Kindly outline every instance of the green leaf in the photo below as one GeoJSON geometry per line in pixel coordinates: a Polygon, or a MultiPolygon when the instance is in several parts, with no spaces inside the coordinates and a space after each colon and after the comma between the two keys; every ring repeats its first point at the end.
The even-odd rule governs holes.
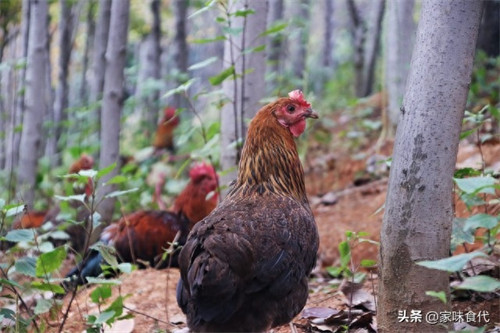
{"type": "Polygon", "coordinates": [[[473,168],[468,167],[466,168],[457,169],[454,174],[454,177],[457,178],[462,178],[481,175],[481,171],[473,168]]]}
{"type": "Polygon", "coordinates": [[[99,179],[108,174],[116,167],[116,162],[115,162],[110,165],[102,169],[97,172],[96,178],[99,179]]]}
{"type": "Polygon", "coordinates": [[[57,294],[65,294],[65,291],[60,285],[56,284],[49,283],[37,281],[33,281],[32,283],[31,281],[31,286],[35,289],[41,290],[44,291],[50,291],[57,294]]]}
{"type": "Polygon", "coordinates": [[[97,304],[101,304],[105,302],[105,300],[111,297],[112,293],[111,287],[108,285],[104,285],[96,288],[90,295],[91,300],[95,303],[97,304]]]}
{"type": "Polygon", "coordinates": [[[218,59],[218,57],[211,57],[195,64],[191,65],[188,69],[189,70],[193,70],[203,68],[217,61],[218,59]]]}
{"type": "Polygon", "coordinates": [[[0,198],[0,209],[1,211],[4,207],[6,203],[6,201],[4,199],[0,198]]]}
{"type": "Polygon", "coordinates": [[[211,0],[205,4],[205,6],[188,16],[188,19],[190,19],[199,15],[204,12],[209,10],[216,2],[216,0],[211,0]]]}
{"type": "Polygon", "coordinates": [[[62,201],[71,201],[73,200],[81,202],[85,202],[86,195],[84,194],[80,194],[82,195],[78,195],[64,196],[54,195],[55,198],[62,201]]]}
{"type": "Polygon", "coordinates": [[[79,175],[84,177],[87,178],[93,178],[97,176],[98,172],[97,170],[89,169],[87,170],[80,170],[78,173],[79,175]]]}
{"type": "Polygon", "coordinates": [[[342,267],[348,267],[351,258],[350,247],[347,241],[344,241],[340,243],[338,247],[339,247],[340,256],[341,264],[342,267]]]}
{"type": "Polygon", "coordinates": [[[442,301],[445,305],[447,303],[446,294],[444,291],[438,291],[440,292],[432,291],[426,291],[425,294],[429,296],[435,297],[442,301]]]}
{"type": "MultiPolygon", "coordinates": [[[[200,39],[191,40],[191,43],[196,44],[203,44],[215,42],[219,41],[226,40],[226,37],[224,36],[218,36],[214,38],[200,39]]],[[[195,64],[188,68],[188,70],[192,70],[195,68],[190,68],[196,65],[198,64],[195,64]]],[[[217,59],[219,58],[215,57],[217,61],[217,59]]]]}
{"type": "Polygon", "coordinates": [[[366,259],[361,260],[361,263],[360,263],[362,267],[372,267],[377,265],[377,262],[374,260],[366,259]]]}
{"type": "Polygon", "coordinates": [[[221,84],[224,80],[233,75],[234,71],[234,66],[232,66],[224,70],[220,73],[214,76],[209,78],[209,81],[213,86],[221,84]]]}
{"type": "Polygon", "coordinates": [[[492,187],[496,184],[496,180],[490,176],[481,176],[477,177],[473,177],[461,179],[457,178],[453,178],[455,182],[460,189],[466,193],[471,194],[482,193],[495,194],[495,189],[492,187]]]}
{"type": "Polygon", "coordinates": [[[19,214],[22,213],[23,213],[25,205],[23,204],[16,204],[12,205],[8,205],[4,207],[6,217],[14,216],[19,214]]]}
{"type": "Polygon", "coordinates": [[[451,243],[452,251],[454,251],[458,245],[465,243],[474,243],[474,232],[470,230],[465,232],[464,227],[467,219],[461,218],[454,218],[452,228],[451,243]]]}
{"type": "Polygon", "coordinates": [[[467,137],[473,133],[478,129],[476,128],[475,128],[461,132],[460,136],[460,140],[461,140],[467,137]]]}
{"type": "Polygon", "coordinates": [[[106,263],[111,266],[114,267],[118,266],[118,262],[116,258],[116,252],[115,248],[101,243],[97,243],[96,245],[92,246],[92,249],[94,249],[98,251],[102,256],[106,263]]]}
{"type": "Polygon", "coordinates": [[[15,281],[2,278],[0,278],[0,286],[1,284],[5,284],[18,288],[22,288],[21,285],[20,285],[16,282],[15,281]]]}
{"type": "Polygon", "coordinates": [[[121,316],[123,312],[123,303],[124,297],[120,296],[118,296],[113,303],[105,310],[107,311],[111,311],[115,312],[116,316],[117,317],[121,316]]]}
{"type": "Polygon", "coordinates": [[[287,27],[288,25],[288,23],[281,23],[277,22],[279,23],[274,24],[265,31],[258,36],[260,37],[277,33],[281,31],[287,27]]]}
{"type": "Polygon", "coordinates": [[[15,261],[15,269],[17,273],[23,274],[30,277],[36,277],[36,273],[35,269],[36,265],[36,259],[32,257],[23,257],[15,261]]]}
{"type": "Polygon", "coordinates": [[[335,278],[340,276],[344,268],[340,267],[328,266],[330,267],[326,267],[326,270],[328,274],[335,278]]]}
{"type": "Polygon", "coordinates": [[[106,322],[115,316],[115,312],[113,311],[106,311],[99,314],[99,315],[94,322],[94,324],[102,324],[106,322]]]}
{"type": "Polygon", "coordinates": [[[481,256],[486,258],[486,254],[482,252],[471,252],[469,253],[465,253],[442,259],[431,261],[423,261],[417,262],[417,264],[428,268],[434,269],[451,272],[456,272],[462,269],[468,261],[475,257],[481,256]]]}
{"type": "Polygon", "coordinates": [[[116,279],[107,279],[90,277],[86,277],[87,282],[90,284],[94,283],[94,284],[113,285],[117,285],[121,284],[121,281],[116,279]]]}
{"type": "Polygon", "coordinates": [[[120,271],[120,272],[125,273],[127,274],[132,272],[135,268],[135,266],[130,263],[121,263],[117,265],[117,266],[120,271]]]}
{"type": "Polygon", "coordinates": [[[38,299],[37,303],[34,310],[34,313],[37,315],[49,312],[51,308],[54,304],[54,302],[53,300],[43,299],[38,299]]]}
{"type": "Polygon", "coordinates": [[[12,230],[7,233],[3,239],[12,242],[17,242],[24,241],[28,242],[33,240],[36,232],[34,229],[18,229],[16,230],[12,230]]]}
{"type": "Polygon", "coordinates": [[[60,246],[55,249],[51,252],[43,253],[38,257],[36,264],[36,274],[38,277],[42,277],[49,273],[58,269],[66,257],[66,250],[64,246],[60,246]]]}
{"type": "Polygon", "coordinates": [[[247,9],[243,10],[237,10],[234,14],[234,16],[239,17],[245,17],[252,14],[255,14],[255,10],[251,9],[247,9]]]}
{"type": "Polygon", "coordinates": [[[243,30],[243,27],[230,27],[226,26],[222,28],[222,31],[226,34],[230,35],[235,36],[239,35],[243,30]]]}
{"type": "Polygon", "coordinates": [[[242,54],[256,53],[264,51],[266,47],[266,45],[260,45],[252,48],[248,48],[243,51],[242,54]]]}
{"type": "Polygon", "coordinates": [[[111,198],[121,196],[128,193],[134,192],[139,190],[139,188],[132,188],[132,189],[120,191],[114,191],[105,195],[105,198],[111,198]]]}
{"type": "Polygon", "coordinates": [[[492,277],[484,275],[476,275],[478,276],[469,277],[465,279],[462,283],[455,288],[460,289],[464,289],[471,290],[479,292],[493,292],[500,289],[500,281],[492,277]]]}
{"type": "Polygon", "coordinates": [[[124,183],[128,181],[128,178],[126,176],[120,175],[116,175],[106,182],[106,184],[110,185],[111,184],[119,184],[124,183]]]}
{"type": "Polygon", "coordinates": [[[167,98],[173,95],[186,92],[189,88],[196,80],[197,79],[193,78],[173,89],[169,90],[161,97],[166,98],[167,98]]]}
{"type": "Polygon", "coordinates": [[[486,214],[476,214],[466,219],[466,222],[464,227],[464,231],[474,230],[477,228],[481,228],[479,227],[490,229],[494,228],[498,223],[498,219],[496,217],[486,214]]]}

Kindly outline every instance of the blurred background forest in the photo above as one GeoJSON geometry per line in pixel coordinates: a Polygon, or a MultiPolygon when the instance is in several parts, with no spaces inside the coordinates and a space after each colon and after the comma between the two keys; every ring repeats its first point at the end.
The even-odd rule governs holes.
{"type": "MultiPolygon", "coordinates": [[[[166,209],[189,181],[188,171],[193,162],[203,161],[213,165],[220,177],[218,190],[222,196],[235,175],[248,123],[262,105],[295,89],[300,89],[321,117],[296,141],[306,174],[306,185],[320,233],[319,269],[339,264],[338,246],[349,230],[368,232],[378,240],[393,142],[404,95],[421,7],[421,0],[32,0],[0,0],[0,183],[1,235],[9,230],[36,226],[18,219],[23,212],[39,213],[43,222],[52,221],[63,231],[69,226],[87,224],[87,232],[73,252],[86,252],[104,226],[128,213],[142,209],[166,209]],[[90,230],[97,228],[92,239],[88,230],[88,211],[92,212],[90,230]]],[[[499,114],[500,74],[500,0],[485,1],[464,121],[457,167],[473,168],[496,175],[500,172],[499,114]]],[[[355,260],[376,259],[378,248],[364,243],[351,252],[355,260]]],[[[1,266],[4,276],[31,275],[12,262],[1,266]]],[[[48,237],[65,239],[69,237],[53,232],[37,246],[37,253],[53,253],[55,247],[45,242],[48,237]]],[[[31,235],[18,234],[6,240],[13,242],[34,241],[31,235]]],[[[136,283],[148,278],[153,282],[158,280],[157,272],[150,276],[135,275],[136,283]]],[[[457,204],[457,216],[471,215],[463,204],[457,204]]],[[[327,269],[329,276],[340,276],[343,270],[327,269]]],[[[48,312],[52,305],[46,304],[39,311],[48,312]]],[[[351,240],[358,240],[360,235],[350,233],[351,240]]],[[[129,289],[132,294],[138,286],[133,284],[129,289]]],[[[71,308],[71,297],[64,320],[71,308]]]]}

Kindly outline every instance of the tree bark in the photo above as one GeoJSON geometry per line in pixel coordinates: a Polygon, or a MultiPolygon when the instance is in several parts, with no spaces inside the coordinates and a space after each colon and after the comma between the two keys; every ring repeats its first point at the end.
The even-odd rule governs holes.
{"type": "Polygon", "coordinates": [[[238,3],[241,8],[253,9],[255,13],[242,18],[235,18],[232,25],[233,29],[239,27],[243,28],[242,34],[226,41],[224,52],[224,64],[228,66],[235,65],[235,71],[240,77],[235,80],[226,80],[222,83],[225,94],[233,101],[224,105],[221,115],[221,163],[223,170],[234,169],[221,177],[222,184],[228,185],[236,176],[236,166],[239,161],[240,146],[235,143],[242,142],[247,130],[246,123],[249,119],[252,119],[261,106],[259,102],[265,95],[264,77],[265,73],[266,59],[264,52],[251,52],[245,55],[242,51],[257,47],[265,44],[265,39],[258,36],[266,30],[267,10],[267,1],[250,1],[246,0],[238,3]]]}
{"type": "Polygon", "coordinates": [[[143,38],[139,45],[139,70],[137,84],[137,95],[139,100],[138,107],[139,112],[143,114],[143,118],[149,129],[153,130],[157,124],[158,118],[158,111],[159,107],[158,103],[159,93],[159,89],[155,83],[154,89],[150,81],[160,82],[161,64],[160,60],[161,50],[160,41],[161,37],[160,0],[152,0],[150,5],[153,18],[153,23],[151,31],[143,38]]]}
{"type": "MultiPolygon", "coordinates": [[[[187,36],[187,27],[186,23],[187,19],[188,1],[180,0],[175,0],[174,3],[175,28],[174,45],[174,51],[173,55],[176,67],[177,75],[177,85],[183,84],[186,80],[182,78],[187,74],[189,50],[186,38],[187,36]]],[[[176,94],[173,101],[174,107],[180,108],[188,106],[183,95],[176,94]]]]}
{"type": "Polygon", "coordinates": [[[386,85],[388,96],[388,110],[391,127],[395,127],[397,124],[402,100],[409,70],[414,41],[415,37],[416,25],[413,18],[415,0],[390,0],[387,2],[386,27],[386,42],[385,63],[386,85]]]}
{"type": "Polygon", "coordinates": [[[30,20],[28,53],[26,77],[26,109],[23,116],[23,126],[20,147],[20,158],[18,172],[18,181],[21,186],[21,199],[32,208],[34,197],[34,189],[36,182],[36,175],[38,163],[38,157],[42,136],[42,131],[41,127],[47,106],[45,85],[47,72],[46,71],[48,59],[47,48],[47,28],[48,6],[46,1],[32,1],[30,11],[30,20]]]}
{"type": "Polygon", "coordinates": [[[94,52],[93,55],[91,77],[90,102],[95,105],[95,116],[97,123],[97,130],[100,137],[101,115],[101,107],[100,102],[102,98],[104,85],[106,62],[105,55],[107,47],[110,27],[111,7],[111,0],[100,0],[99,2],[98,17],[96,26],[96,30],[93,48],[94,52]]]}
{"type": "Polygon", "coordinates": [[[379,296],[377,304],[378,332],[447,332],[447,326],[431,325],[425,321],[426,314],[432,311],[449,311],[450,303],[444,304],[437,298],[424,295],[426,291],[445,291],[449,297],[449,278],[447,273],[430,269],[414,264],[421,260],[435,260],[449,256],[451,228],[453,213],[452,200],[453,178],[463,115],[470,81],[483,1],[455,0],[425,0],[423,4],[405,97],[397,131],[384,217],[381,233],[379,296]],[[412,310],[422,311],[422,322],[398,321],[398,311],[406,311],[408,316],[412,310]]]}
{"type": "Polygon", "coordinates": [[[96,0],[90,0],[87,4],[86,31],[86,37],[84,50],[82,62],[82,66],[81,81],[79,93],[80,103],[82,105],[87,105],[88,101],[88,86],[87,75],[89,59],[89,54],[93,53],[92,52],[92,42],[95,36],[95,9],[98,4],[96,0]]]}
{"type": "Polygon", "coordinates": [[[59,0],[60,11],[59,32],[59,48],[58,71],[58,84],[56,90],[54,108],[54,117],[53,122],[54,126],[54,130],[48,140],[47,154],[50,158],[52,166],[59,165],[60,159],[58,145],[60,139],[63,131],[63,125],[68,117],[66,110],[68,106],[68,102],[69,88],[68,83],[69,67],[72,50],[72,35],[74,23],[74,15],[72,11],[73,6],[70,0],[59,0]]]}
{"type": "Polygon", "coordinates": [[[483,15],[478,38],[477,48],[482,50],[490,57],[496,57],[500,55],[500,1],[496,0],[491,0],[485,2],[483,15]]]}
{"type": "Polygon", "coordinates": [[[367,32],[367,36],[365,50],[364,54],[365,58],[363,61],[363,76],[362,97],[372,95],[375,78],[375,68],[377,57],[379,53],[379,49],[382,23],[383,16],[385,8],[385,0],[372,1],[371,16],[368,24],[369,28],[367,32]]]}
{"type": "MultiPolygon", "coordinates": [[[[26,66],[24,66],[18,71],[16,104],[10,117],[7,136],[6,163],[5,168],[8,174],[12,175],[14,173],[14,169],[18,166],[19,154],[19,148],[21,139],[21,135],[15,130],[22,122],[22,116],[25,106],[25,93],[21,92],[24,90],[26,81],[26,66]]],[[[22,5],[21,33],[22,43],[22,52],[21,56],[23,59],[27,59],[28,53],[29,37],[30,15],[30,0],[23,0],[22,5]]]]}
{"type": "MultiPolygon", "coordinates": [[[[269,38],[267,49],[269,50],[267,53],[268,57],[267,60],[268,66],[267,70],[272,76],[269,92],[270,91],[278,86],[282,73],[282,64],[281,62],[283,54],[283,42],[284,36],[281,34],[277,34],[269,38]]],[[[268,23],[269,27],[283,20],[283,16],[284,10],[283,0],[270,0],[268,23]]]]}
{"type": "MultiPolygon", "coordinates": [[[[114,163],[118,164],[119,152],[120,122],[120,118],[123,101],[124,67],[125,69],[129,15],[129,8],[130,4],[129,0],[113,0],[111,8],[111,16],[108,45],[106,52],[106,64],[103,97],[101,125],[101,141],[100,162],[99,166],[101,169],[114,163]]],[[[112,197],[103,201],[99,207],[99,211],[103,220],[109,223],[112,218],[115,201],[112,197]]],[[[114,190],[114,186],[107,185],[99,189],[98,198],[101,198],[114,190]]],[[[116,168],[101,180],[105,182],[118,173],[118,168],[116,168]]]]}

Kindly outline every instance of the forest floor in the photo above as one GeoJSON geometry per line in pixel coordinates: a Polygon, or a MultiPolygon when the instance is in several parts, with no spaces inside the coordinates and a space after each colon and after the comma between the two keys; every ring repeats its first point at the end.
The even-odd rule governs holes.
{"type": "MultiPolygon", "coordinates": [[[[339,265],[338,244],[345,239],[345,231],[364,232],[369,233],[366,237],[378,242],[388,181],[386,170],[373,173],[366,172],[370,154],[366,154],[364,159],[354,159],[347,152],[343,154],[320,154],[321,161],[315,160],[308,162],[306,166],[306,177],[311,203],[320,234],[320,247],[318,263],[310,283],[311,293],[303,312],[294,319],[293,326],[288,325],[274,329],[274,333],[297,332],[343,332],[342,325],[350,318],[356,322],[351,328],[350,332],[376,332],[376,319],[372,311],[376,303],[377,279],[375,272],[368,272],[361,290],[354,291],[352,295],[343,292],[346,283],[327,274],[326,267],[339,265]],[[358,305],[349,312],[348,301],[345,295],[353,296],[353,303],[358,305]]],[[[186,327],[185,318],[176,303],[175,289],[179,276],[178,269],[161,270],[147,269],[139,270],[120,276],[121,284],[113,287],[113,299],[119,295],[128,295],[125,301],[126,311],[133,313],[133,318],[117,322],[108,332],[172,332],[186,327]]],[[[490,320],[488,332],[500,332],[500,300],[496,298],[485,300],[479,297],[469,297],[463,301],[453,300],[452,305],[454,311],[473,312],[488,311],[490,320]]],[[[90,287],[78,292],[69,315],[66,332],[81,332],[85,330],[85,316],[100,311],[89,297],[94,288],[90,287]]],[[[481,161],[481,154],[474,144],[461,144],[457,166],[472,166],[481,161]]],[[[352,247],[353,264],[358,265],[361,259],[377,259],[378,246],[367,241],[352,247]]],[[[500,171],[500,144],[483,145],[482,153],[487,167],[500,171]]],[[[381,146],[375,155],[379,156],[391,156],[392,143],[381,146]]],[[[480,323],[470,323],[476,326],[480,323]]]]}

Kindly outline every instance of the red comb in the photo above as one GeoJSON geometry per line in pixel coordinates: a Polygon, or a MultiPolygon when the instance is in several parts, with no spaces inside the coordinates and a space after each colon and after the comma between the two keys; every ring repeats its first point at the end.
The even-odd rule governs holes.
{"type": "Polygon", "coordinates": [[[302,92],[302,91],[297,89],[297,90],[292,91],[288,94],[289,98],[295,101],[300,104],[304,107],[308,108],[312,105],[306,101],[302,92]]]}
{"type": "Polygon", "coordinates": [[[202,162],[195,164],[191,169],[189,173],[190,179],[196,179],[200,177],[207,176],[211,176],[215,178],[216,174],[214,168],[210,165],[203,162],[202,162]]]}
{"type": "Polygon", "coordinates": [[[174,117],[175,115],[176,109],[172,107],[166,107],[164,110],[164,114],[167,119],[170,119],[174,117]]]}

